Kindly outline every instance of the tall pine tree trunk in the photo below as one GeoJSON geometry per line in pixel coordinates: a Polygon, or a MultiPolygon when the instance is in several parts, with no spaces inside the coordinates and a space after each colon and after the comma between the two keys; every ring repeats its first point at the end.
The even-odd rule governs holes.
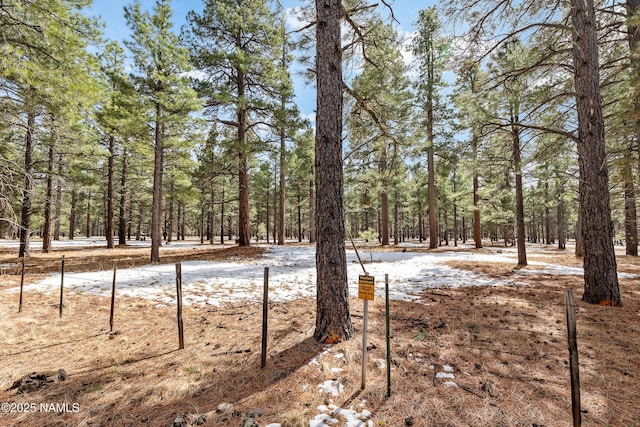
{"type": "Polygon", "coordinates": [[[521,152],[519,128],[517,128],[518,118],[517,112],[512,118],[513,155],[514,161],[516,208],[516,234],[517,242],[518,266],[526,266],[527,264],[524,213],[523,190],[521,152]]]}
{"type": "Polygon", "coordinates": [[[44,216],[42,253],[51,253],[52,229],[52,218],[53,196],[54,177],[55,159],[55,136],[49,146],[47,168],[47,178],[45,196],[44,216]]]}
{"type": "Polygon", "coordinates": [[[215,189],[214,184],[212,179],[211,184],[210,193],[210,207],[208,217],[208,224],[207,226],[209,231],[208,236],[209,244],[214,246],[215,230],[215,214],[214,210],[215,196],[215,189]]]}
{"type": "MultiPolygon", "coordinates": [[[[250,246],[250,216],[249,193],[248,154],[245,148],[246,144],[246,132],[248,124],[247,109],[243,106],[239,106],[237,114],[237,137],[238,145],[241,147],[238,153],[238,179],[239,191],[238,240],[239,246],[250,246]]],[[[243,102],[246,88],[245,78],[243,70],[239,68],[237,70],[237,77],[238,97],[243,102]]],[[[241,47],[241,36],[238,34],[237,47],[241,47]]]]}
{"type": "Polygon", "coordinates": [[[87,204],[86,208],[85,227],[85,234],[87,238],[90,238],[92,234],[91,225],[91,193],[87,191],[87,204]]]}
{"type": "Polygon", "coordinates": [[[162,107],[160,103],[156,101],[155,133],[154,138],[154,162],[153,185],[152,211],[151,226],[151,263],[160,263],[160,249],[162,237],[162,212],[163,174],[164,152],[162,121],[162,107]]]}
{"type": "Polygon", "coordinates": [[[623,160],[623,165],[624,199],[625,208],[624,212],[625,228],[625,235],[626,255],[634,256],[638,256],[638,241],[637,218],[636,201],[634,181],[631,159],[631,147],[628,147],[623,160]]]}
{"type": "Polygon", "coordinates": [[[561,196],[559,192],[557,199],[558,200],[557,207],[558,234],[558,249],[562,250],[566,249],[566,230],[565,207],[565,203],[561,196]]]}
{"type": "Polygon", "coordinates": [[[280,128],[280,143],[279,186],[279,205],[277,227],[277,245],[284,245],[285,243],[285,185],[286,159],[285,134],[284,128],[280,128]]]}
{"type": "Polygon", "coordinates": [[[74,240],[77,218],[77,192],[74,187],[71,192],[71,203],[69,221],[69,240],[74,240]]]}
{"type": "Polygon", "coordinates": [[[25,141],[24,174],[23,196],[22,200],[21,219],[20,235],[19,258],[30,256],[29,250],[32,207],[31,208],[34,185],[33,184],[33,174],[34,162],[33,157],[35,124],[36,114],[32,111],[28,111],[27,116],[27,125],[25,141]]]}
{"type": "Polygon", "coordinates": [[[399,206],[398,195],[396,191],[395,195],[394,206],[394,225],[393,227],[394,245],[398,245],[400,236],[399,233],[399,206]]]}
{"type": "Polygon", "coordinates": [[[54,218],[54,227],[53,240],[60,240],[60,231],[62,196],[62,174],[63,170],[62,161],[62,155],[58,155],[57,167],[56,192],[56,200],[54,218]]]}
{"type": "Polygon", "coordinates": [[[579,185],[580,207],[582,214],[582,236],[584,240],[584,272],[585,290],[582,300],[595,304],[621,306],[621,301],[613,240],[614,233],[610,207],[609,182],[605,148],[604,124],[600,89],[596,21],[593,0],[571,0],[571,20],[574,28],[573,39],[573,57],[578,125],[578,139],[577,146],[580,177],[579,185]]]}
{"type": "MultiPolygon", "coordinates": [[[[637,15],[640,10],[640,0],[627,0],[626,5],[628,21],[627,19],[628,42],[631,54],[631,59],[630,64],[632,72],[633,83],[630,87],[634,94],[633,99],[633,112],[632,121],[634,125],[633,133],[630,136],[630,141],[638,141],[640,137],[640,84],[637,83],[640,76],[640,67],[638,47],[640,43],[640,30],[637,24],[637,15]]],[[[624,186],[625,196],[625,224],[626,246],[626,255],[638,256],[638,247],[637,217],[636,202],[632,166],[626,159],[629,158],[634,147],[632,142],[630,142],[627,156],[625,156],[624,186]]]]}
{"type": "Polygon", "coordinates": [[[114,238],[113,240],[114,232],[114,170],[115,148],[115,135],[109,135],[109,145],[108,150],[109,154],[108,158],[107,175],[107,202],[106,233],[107,249],[114,249],[114,238]]]}
{"type": "Polygon", "coordinates": [[[175,221],[174,214],[175,205],[174,198],[174,184],[175,183],[171,182],[169,196],[170,200],[169,201],[169,207],[168,218],[166,228],[166,233],[167,235],[166,240],[167,244],[172,242],[173,238],[174,222],[175,221]]]}
{"type": "Polygon", "coordinates": [[[343,106],[341,26],[342,4],[341,0],[316,0],[316,47],[317,107],[315,160],[316,182],[316,219],[317,241],[316,246],[317,296],[316,327],[313,337],[320,342],[336,342],[349,339],[354,333],[349,312],[349,302],[345,245],[345,231],[343,201],[342,140],[342,110],[343,106]]]}
{"type": "MultiPolygon", "coordinates": [[[[126,245],[127,233],[127,206],[126,202],[127,190],[127,153],[125,149],[122,155],[121,173],[120,182],[120,189],[119,210],[118,245],[126,245]]],[[[131,212],[129,216],[131,219],[131,212]]]]}
{"type": "MultiPolygon", "coordinates": [[[[429,208],[429,248],[434,249],[438,247],[438,237],[437,214],[436,195],[435,172],[435,165],[433,139],[433,128],[431,122],[432,118],[430,118],[428,127],[429,129],[429,138],[427,150],[428,176],[429,208]]],[[[432,117],[433,112],[430,108],[428,115],[432,117]]]]}

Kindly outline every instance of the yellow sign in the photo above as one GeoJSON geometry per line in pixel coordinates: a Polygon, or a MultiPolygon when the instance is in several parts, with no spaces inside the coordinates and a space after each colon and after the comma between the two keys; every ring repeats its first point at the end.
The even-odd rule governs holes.
{"type": "Polygon", "coordinates": [[[366,300],[374,300],[375,288],[374,277],[372,276],[360,275],[359,277],[358,298],[366,300]]]}

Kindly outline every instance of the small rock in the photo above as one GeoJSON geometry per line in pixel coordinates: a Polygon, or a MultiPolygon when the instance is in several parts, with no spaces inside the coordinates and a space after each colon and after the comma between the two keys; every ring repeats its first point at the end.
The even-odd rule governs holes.
{"type": "Polygon", "coordinates": [[[58,370],[57,379],[59,381],[65,381],[67,377],[67,374],[64,369],[60,369],[58,370]]]}
{"type": "Polygon", "coordinates": [[[241,426],[242,427],[259,427],[259,425],[255,420],[254,418],[246,418],[243,422],[241,426]]]}
{"type": "Polygon", "coordinates": [[[216,412],[221,413],[231,413],[233,410],[233,405],[229,403],[222,403],[217,406],[216,412]]]}
{"type": "Polygon", "coordinates": [[[205,424],[208,420],[209,417],[205,414],[199,416],[197,416],[195,420],[193,422],[194,425],[201,425],[205,424]]]}
{"type": "Polygon", "coordinates": [[[184,417],[180,416],[175,418],[172,424],[172,427],[186,427],[187,425],[187,421],[184,417]]]}
{"type": "Polygon", "coordinates": [[[259,410],[250,410],[247,414],[248,417],[251,418],[258,418],[262,416],[263,412],[259,410]]]}
{"type": "Polygon", "coordinates": [[[404,422],[404,425],[407,426],[413,426],[414,424],[414,418],[412,417],[407,417],[404,422]]]}

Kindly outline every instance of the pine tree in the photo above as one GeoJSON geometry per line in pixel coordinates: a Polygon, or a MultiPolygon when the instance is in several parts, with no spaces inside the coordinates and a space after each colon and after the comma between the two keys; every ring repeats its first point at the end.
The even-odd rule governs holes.
{"type": "Polygon", "coordinates": [[[132,39],[125,43],[133,54],[135,64],[140,74],[137,79],[140,91],[145,94],[152,117],[150,125],[153,129],[154,164],[153,181],[153,201],[151,225],[151,262],[160,262],[160,249],[162,239],[163,183],[165,148],[165,128],[177,121],[182,120],[192,111],[197,110],[201,104],[194,91],[190,89],[185,74],[190,69],[188,51],[179,45],[178,37],[172,30],[170,0],[156,0],[153,14],[142,11],[138,0],[125,8],[125,16],[132,33],[132,39]]]}
{"type": "Polygon", "coordinates": [[[271,10],[266,0],[250,0],[239,2],[232,0],[206,0],[202,14],[192,11],[187,15],[188,28],[183,31],[185,42],[189,47],[194,65],[201,73],[197,83],[199,92],[206,100],[207,113],[215,120],[236,130],[236,137],[233,145],[237,159],[238,189],[239,193],[238,240],[240,246],[250,246],[249,160],[256,147],[252,147],[249,135],[271,110],[279,94],[277,61],[281,53],[278,49],[282,46],[280,25],[274,25],[280,18],[271,10]]]}

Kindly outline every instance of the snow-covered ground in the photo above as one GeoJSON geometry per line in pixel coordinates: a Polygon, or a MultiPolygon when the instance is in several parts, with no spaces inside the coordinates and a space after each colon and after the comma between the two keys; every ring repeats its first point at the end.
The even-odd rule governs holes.
{"type": "MultiPolygon", "coordinates": [[[[314,296],[316,291],[315,248],[310,246],[268,246],[265,256],[257,260],[191,261],[182,263],[183,296],[185,304],[195,304],[216,306],[250,300],[260,301],[262,297],[264,269],[269,267],[269,298],[274,302],[314,296]]],[[[482,274],[450,267],[446,263],[452,260],[497,263],[516,263],[516,254],[513,248],[505,248],[493,253],[477,253],[472,251],[448,252],[384,252],[361,250],[360,255],[369,274],[375,277],[377,297],[383,296],[385,273],[389,276],[391,299],[417,301],[425,288],[456,287],[473,285],[490,286],[519,284],[524,276],[539,273],[561,275],[582,275],[582,269],[532,261],[529,267],[507,278],[492,278],[482,274]]],[[[175,266],[171,264],[160,264],[117,270],[117,294],[151,299],[160,304],[172,304],[175,300],[175,266]]],[[[113,274],[111,270],[94,272],[65,273],[65,289],[74,291],[105,295],[110,295],[113,274]]],[[[347,250],[349,288],[352,295],[357,295],[358,275],[363,274],[363,270],[353,250],[347,250]]],[[[53,274],[27,287],[34,290],[53,290],[60,286],[60,274],[53,274]]],[[[181,244],[183,249],[196,246],[193,241],[181,244]]],[[[18,291],[14,287],[7,292],[18,291]]]]}

